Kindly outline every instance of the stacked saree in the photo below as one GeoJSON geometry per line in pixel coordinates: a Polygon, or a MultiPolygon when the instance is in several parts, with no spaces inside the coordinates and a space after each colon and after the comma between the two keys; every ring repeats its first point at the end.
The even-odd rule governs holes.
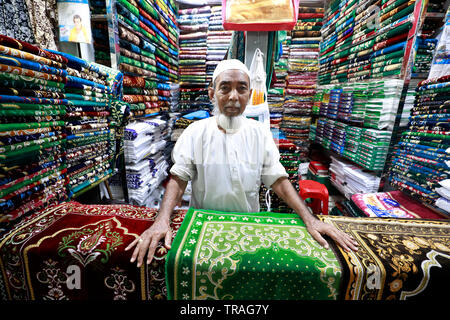
{"type": "Polygon", "coordinates": [[[318,58],[319,44],[321,40],[320,29],[322,24],[323,12],[323,8],[317,8],[299,7],[299,16],[296,25],[291,33],[291,39],[289,51],[288,72],[286,91],[283,114],[283,119],[280,127],[287,139],[291,140],[301,148],[307,150],[309,146],[308,143],[309,129],[311,122],[311,112],[316,92],[318,65],[318,58]]]}
{"type": "Polygon", "coordinates": [[[159,1],[155,4],[146,0],[134,1],[118,0],[116,3],[117,15],[119,23],[119,33],[120,55],[119,68],[124,74],[124,90],[123,101],[130,103],[132,117],[145,117],[163,111],[168,111],[170,107],[170,87],[169,82],[176,82],[178,78],[178,44],[178,31],[173,7],[169,1],[159,1]]]}
{"type": "Polygon", "coordinates": [[[442,184],[449,178],[449,168],[448,164],[450,159],[448,152],[450,144],[449,131],[450,115],[448,99],[450,90],[450,78],[448,75],[438,78],[433,78],[421,81],[416,88],[416,98],[411,112],[407,129],[403,132],[399,143],[395,146],[392,163],[389,169],[389,182],[401,190],[412,195],[427,204],[439,207],[449,214],[448,200],[449,196],[442,184]]]}
{"type": "Polygon", "coordinates": [[[47,51],[23,41],[0,35],[0,92],[0,213],[0,222],[3,228],[16,222],[20,218],[51,204],[68,198],[65,187],[67,170],[65,162],[65,155],[64,146],[66,139],[64,118],[69,101],[66,96],[65,91],[68,74],[67,67],[68,61],[65,57],[47,51]]]}
{"type": "MultiPolygon", "coordinates": [[[[286,80],[288,73],[289,45],[291,37],[289,32],[287,32],[285,38],[281,39],[281,51],[277,61],[274,64],[274,69],[271,86],[269,88],[267,94],[267,100],[270,116],[270,126],[273,131],[280,135],[284,134],[279,131],[283,115],[286,86],[286,80]]],[[[281,32],[279,36],[283,35],[281,32]]]]}
{"type": "Polygon", "coordinates": [[[218,63],[224,59],[228,51],[232,37],[232,31],[228,31],[224,30],[222,22],[222,6],[211,6],[211,14],[207,34],[207,44],[206,67],[206,82],[209,83],[211,82],[213,73],[218,63]]]}
{"type": "Polygon", "coordinates": [[[180,30],[180,39],[179,43],[180,49],[179,61],[180,67],[179,71],[180,81],[180,111],[188,112],[210,107],[209,97],[207,91],[208,82],[207,77],[207,55],[208,47],[207,38],[211,13],[211,6],[205,6],[203,7],[184,9],[180,9],[177,20],[180,30]]]}

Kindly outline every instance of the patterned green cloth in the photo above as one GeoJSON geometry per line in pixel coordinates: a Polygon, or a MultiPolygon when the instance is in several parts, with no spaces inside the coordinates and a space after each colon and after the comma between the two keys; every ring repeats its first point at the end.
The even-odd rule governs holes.
{"type": "Polygon", "coordinates": [[[236,213],[199,210],[190,208],[174,240],[166,262],[166,281],[169,299],[182,300],[225,299],[242,300],[281,299],[314,300],[337,299],[342,275],[341,267],[333,251],[324,249],[309,234],[302,220],[295,214],[262,212],[256,213],[236,213]]]}

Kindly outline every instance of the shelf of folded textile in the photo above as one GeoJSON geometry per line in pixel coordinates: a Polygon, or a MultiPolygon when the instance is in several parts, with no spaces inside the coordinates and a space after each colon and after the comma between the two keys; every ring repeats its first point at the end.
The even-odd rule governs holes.
{"type": "MultiPolygon", "coordinates": [[[[28,217],[12,229],[0,235],[0,300],[7,300],[106,300],[155,300],[166,299],[167,290],[164,279],[165,273],[165,262],[167,251],[160,242],[151,265],[145,263],[138,269],[130,260],[133,250],[125,251],[126,247],[154,222],[158,210],[128,205],[85,205],[72,201],[48,207],[28,217]]],[[[171,219],[170,226],[175,236],[186,211],[176,209],[171,219]]]]}
{"type": "Polygon", "coordinates": [[[408,48],[417,34],[425,14],[426,2],[401,0],[397,1],[387,1],[377,5],[378,10],[374,10],[376,2],[371,0],[361,3],[357,1],[344,1],[338,0],[330,3],[325,11],[324,24],[322,31],[323,40],[320,49],[320,69],[319,74],[320,84],[341,83],[358,81],[369,79],[390,77],[399,78],[405,75],[405,63],[412,53],[408,48]]]}
{"type": "Polygon", "coordinates": [[[117,31],[119,38],[118,69],[124,73],[124,91],[123,100],[130,103],[131,119],[144,118],[162,111],[169,111],[171,103],[170,102],[171,91],[170,83],[178,82],[178,30],[174,16],[173,8],[167,2],[149,3],[144,1],[138,2],[128,2],[124,0],[116,1],[118,23],[117,31]]]}
{"type": "Polygon", "coordinates": [[[327,239],[331,249],[326,250],[309,234],[303,222],[296,214],[264,212],[254,213],[223,212],[190,208],[187,212],[169,251],[166,262],[166,280],[169,300],[270,300],[274,299],[317,300],[402,300],[430,298],[437,292],[445,292],[445,283],[450,265],[448,258],[448,248],[450,220],[377,218],[365,218],[323,215],[318,218],[353,236],[358,243],[358,251],[347,252],[331,240],[327,239]],[[430,271],[429,262],[440,267],[430,271]]]}
{"type": "Polygon", "coordinates": [[[115,132],[116,126],[111,118],[112,114],[111,104],[113,99],[117,97],[121,83],[122,75],[118,72],[111,76],[106,72],[106,68],[65,53],[58,53],[68,59],[67,70],[67,81],[65,85],[65,96],[67,100],[66,111],[64,118],[65,123],[66,143],[65,147],[67,171],[67,186],[69,198],[75,198],[113,175],[116,152],[116,136],[115,132]]]}
{"type": "Polygon", "coordinates": [[[207,88],[212,77],[211,68],[215,66],[221,59],[217,62],[218,56],[222,54],[223,38],[217,38],[217,42],[214,38],[221,31],[214,31],[214,37],[208,37],[211,14],[211,6],[202,6],[193,8],[179,9],[177,19],[180,32],[179,39],[179,72],[180,98],[178,107],[178,111],[187,113],[199,110],[205,110],[212,109],[207,88]],[[210,50],[209,56],[210,60],[207,59],[208,53],[208,47],[211,49],[218,47],[215,52],[210,50]]]}
{"type": "Polygon", "coordinates": [[[388,181],[392,187],[410,194],[438,210],[443,212],[447,217],[450,212],[450,197],[448,191],[450,186],[444,184],[449,179],[448,168],[449,155],[448,150],[450,143],[448,133],[449,115],[447,107],[447,98],[450,84],[448,75],[443,77],[426,79],[418,83],[413,107],[411,111],[407,128],[401,135],[400,140],[393,149],[392,162],[388,172],[388,181]]]}
{"type": "Polygon", "coordinates": [[[2,52],[0,56],[0,179],[0,229],[8,229],[26,216],[56,202],[64,201],[67,197],[65,186],[66,182],[65,146],[66,136],[64,131],[66,108],[68,101],[65,97],[64,90],[66,84],[67,68],[68,59],[25,42],[5,36],[0,35],[0,47],[2,52]]]}

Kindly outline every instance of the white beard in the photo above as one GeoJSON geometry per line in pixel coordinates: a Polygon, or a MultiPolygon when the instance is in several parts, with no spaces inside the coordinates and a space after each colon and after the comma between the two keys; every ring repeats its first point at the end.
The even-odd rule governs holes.
{"type": "Polygon", "coordinates": [[[241,115],[235,116],[227,116],[221,112],[215,99],[213,102],[214,108],[212,112],[212,113],[216,118],[217,124],[223,129],[224,129],[227,134],[231,134],[235,133],[240,129],[243,124],[245,116],[241,115]]]}

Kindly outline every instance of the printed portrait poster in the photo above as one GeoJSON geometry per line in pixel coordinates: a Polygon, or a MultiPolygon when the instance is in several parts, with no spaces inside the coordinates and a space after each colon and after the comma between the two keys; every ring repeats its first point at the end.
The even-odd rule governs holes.
{"type": "Polygon", "coordinates": [[[90,10],[88,0],[58,0],[57,5],[60,36],[60,41],[66,41],[82,43],[91,43],[92,41],[91,33],[90,10]]]}

